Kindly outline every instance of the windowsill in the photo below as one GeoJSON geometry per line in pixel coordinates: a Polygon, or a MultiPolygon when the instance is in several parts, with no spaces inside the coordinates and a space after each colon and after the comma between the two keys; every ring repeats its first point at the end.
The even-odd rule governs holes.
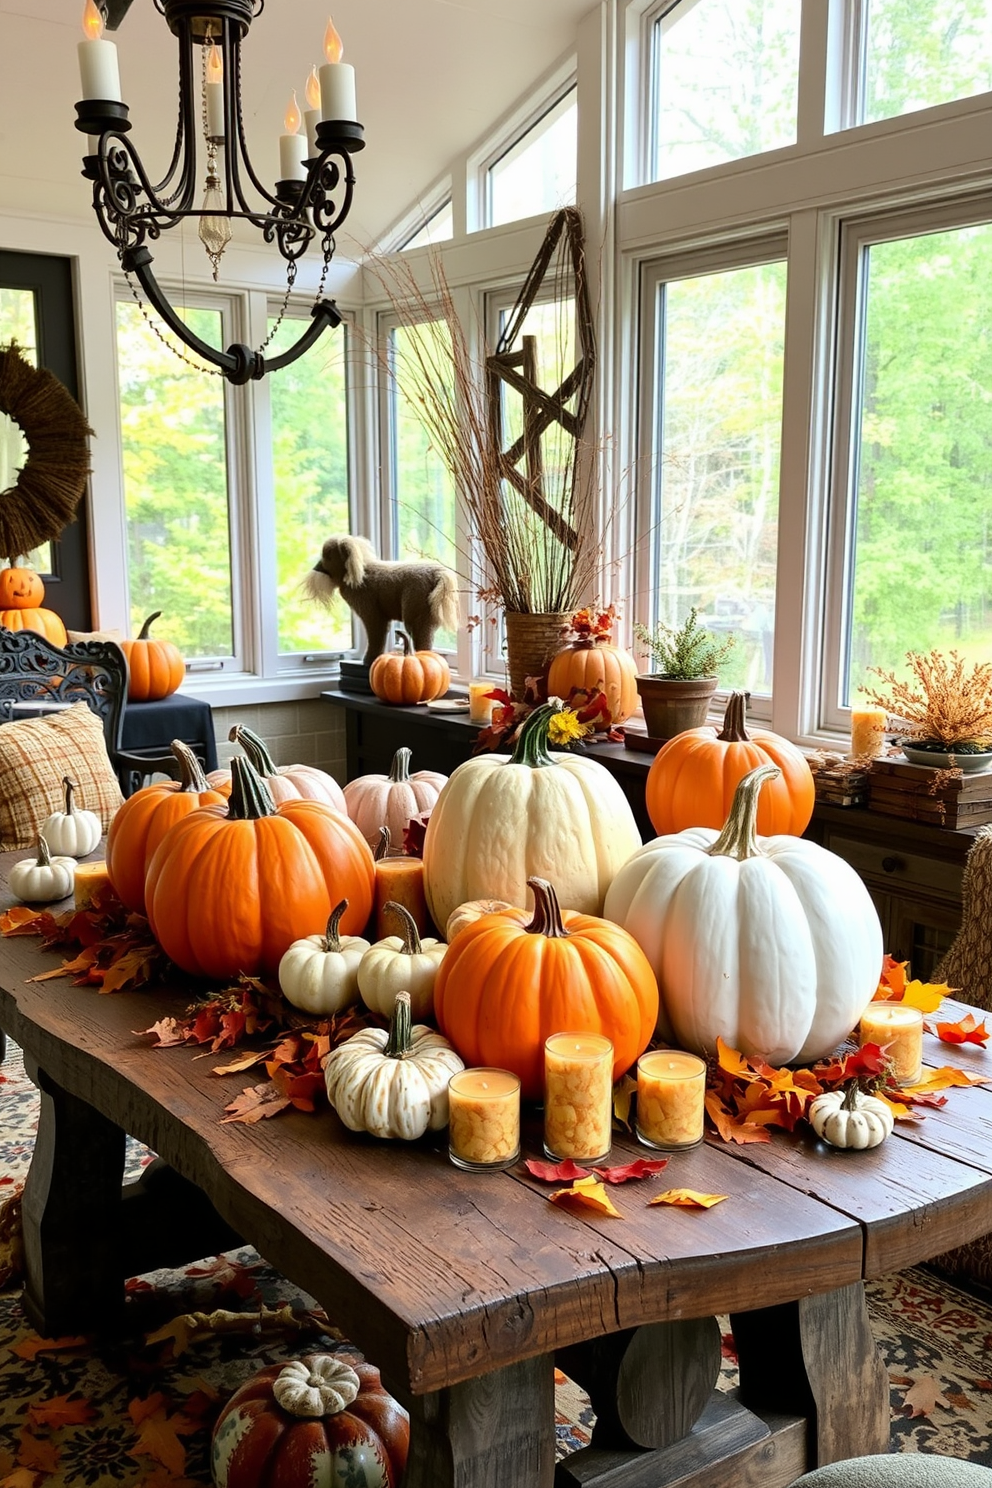
{"type": "Polygon", "coordinates": [[[338,666],[290,673],[265,678],[243,673],[224,676],[188,676],[180,687],[180,694],[206,702],[215,708],[238,707],[269,703],[317,700],[325,689],[338,683],[339,677],[338,666]]]}

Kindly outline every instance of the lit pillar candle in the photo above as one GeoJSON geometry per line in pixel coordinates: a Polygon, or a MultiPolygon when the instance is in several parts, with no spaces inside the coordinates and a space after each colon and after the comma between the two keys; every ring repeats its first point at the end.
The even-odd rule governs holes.
{"type": "Polygon", "coordinates": [[[330,18],[324,36],[324,50],[327,62],[319,68],[319,80],[322,120],[357,121],[357,111],[354,68],[341,60],[343,53],[343,44],[330,18]]]}
{"type": "Polygon", "coordinates": [[[424,883],[424,864],[422,859],[408,856],[392,856],[379,859],[375,864],[375,916],[376,938],[381,939],[395,932],[395,923],[387,920],[382,908],[391,901],[399,904],[410,913],[421,936],[430,933],[424,883]]]}
{"type": "Polygon", "coordinates": [[[667,1150],[694,1147],[703,1140],[706,1069],[704,1061],[695,1055],[678,1051],[658,1050],[642,1055],[637,1063],[636,1136],[647,1146],[667,1150]]]}
{"type": "Polygon", "coordinates": [[[478,724],[490,724],[494,701],[486,695],[492,692],[495,684],[487,681],[471,681],[469,685],[469,721],[478,724]]]}
{"type": "Polygon", "coordinates": [[[592,1162],[601,1160],[608,1154],[612,1144],[613,1045],[609,1039],[599,1034],[566,1032],[551,1036],[545,1042],[545,1089],[544,1140],[546,1153],[553,1158],[592,1162]]]}
{"type": "Polygon", "coordinates": [[[306,172],[307,138],[298,132],[302,121],[301,115],[294,92],[284,118],[284,125],[287,132],[280,135],[280,180],[306,180],[306,172]]]}
{"type": "Polygon", "coordinates": [[[894,1078],[899,1085],[912,1085],[920,1080],[922,1073],[922,1053],[923,1015],[920,1009],[900,1004],[872,1002],[862,1014],[859,1033],[861,1044],[872,1043],[883,1047],[892,1063],[894,1078]]]}
{"type": "Polygon", "coordinates": [[[856,758],[876,758],[884,751],[887,715],[884,709],[876,707],[852,707],[851,724],[851,755],[856,758]]]}
{"type": "Polygon", "coordinates": [[[464,1070],[452,1076],[448,1085],[449,1107],[449,1157],[456,1166],[470,1170],[496,1170],[510,1166],[518,1160],[520,1151],[520,1082],[517,1076],[506,1070],[478,1068],[464,1070]]]}
{"type": "Polygon", "coordinates": [[[305,98],[308,106],[304,113],[304,118],[308,147],[308,158],[317,158],[320,153],[316,133],[321,116],[321,93],[316,68],[312,67],[305,86],[305,98]]]}
{"type": "Polygon", "coordinates": [[[100,862],[81,862],[76,864],[74,883],[74,902],[76,910],[94,909],[99,898],[105,897],[105,893],[110,891],[110,879],[106,863],[100,862]]]}
{"type": "Polygon", "coordinates": [[[212,44],[207,58],[205,90],[206,133],[210,139],[224,139],[225,133],[223,87],[223,59],[216,44],[212,44]]]}
{"type": "Polygon", "coordinates": [[[104,27],[103,17],[94,0],[86,0],[83,18],[83,28],[86,39],[77,45],[83,100],[91,100],[121,102],[121,88],[116,44],[102,38],[104,27]]]}

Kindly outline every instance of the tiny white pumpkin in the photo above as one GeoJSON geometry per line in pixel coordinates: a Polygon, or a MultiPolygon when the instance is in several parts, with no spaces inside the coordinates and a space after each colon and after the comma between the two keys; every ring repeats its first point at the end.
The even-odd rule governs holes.
{"type": "Polygon", "coordinates": [[[397,995],[401,990],[409,993],[414,1017],[421,1020],[433,1013],[433,990],[438,968],[447,950],[447,944],[432,937],[420,937],[415,921],[406,908],[393,900],[383,905],[383,915],[401,921],[403,936],[392,935],[374,943],[362,958],[358,971],[358,985],[363,1001],[373,1011],[385,1016],[390,1016],[397,995]]]}
{"type": "Polygon", "coordinates": [[[445,928],[445,938],[449,944],[460,931],[484,915],[490,914],[517,907],[504,900],[494,899],[481,899],[468,901],[455,908],[449,916],[445,928]]]}
{"type": "Polygon", "coordinates": [[[884,1101],[860,1092],[855,1082],[845,1091],[829,1091],[815,1098],[806,1114],[815,1132],[829,1145],[844,1149],[863,1150],[877,1146],[891,1134],[894,1126],[894,1116],[891,1109],[884,1101]]]}
{"type": "Polygon", "coordinates": [[[343,899],[332,912],[324,935],[316,934],[294,941],[281,958],[278,969],[279,986],[287,1001],[295,1007],[314,1015],[328,1017],[356,1002],[359,996],[358,979],[359,965],[371,942],[359,936],[339,936],[340,921],[348,906],[348,899],[343,899]]]}
{"type": "Polygon", "coordinates": [[[448,1079],[465,1067],[462,1060],[444,1037],[425,1025],[412,1025],[410,995],[402,990],[395,999],[389,1030],[371,1028],[362,1030],[331,1051],[323,1064],[329,1101],[346,1127],[381,1138],[416,1139],[429,1130],[442,1130],[448,1122],[448,1079]]]}
{"type": "Polygon", "coordinates": [[[23,902],[54,902],[65,898],[73,892],[76,864],[74,858],[69,856],[53,856],[46,838],[42,835],[39,839],[37,856],[34,860],[27,858],[13,865],[8,874],[8,885],[12,894],[23,902]]]}
{"type": "Polygon", "coordinates": [[[73,793],[77,786],[69,777],[63,777],[64,810],[50,814],[44,822],[41,831],[53,853],[78,858],[86,856],[96,848],[102,838],[102,821],[96,813],[78,808],[73,804],[73,793]]]}
{"type": "Polygon", "coordinates": [[[356,1400],[361,1388],[361,1382],[355,1370],[342,1360],[331,1355],[315,1355],[306,1360],[293,1360],[284,1367],[272,1384],[272,1393],[276,1403],[290,1414],[299,1417],[316,1418],[339,1413],[356,1400]]]}

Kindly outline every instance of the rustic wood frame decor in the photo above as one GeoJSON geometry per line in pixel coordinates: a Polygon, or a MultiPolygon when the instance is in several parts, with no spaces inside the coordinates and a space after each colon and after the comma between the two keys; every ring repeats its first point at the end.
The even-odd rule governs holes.
{"type": "Polygon", "coordinates": [[[0,413],[7,413],[20,427],[28,444],[28,457],[14,485],[0,493],[0,554],[12,563],[45,541],[57,539],[74,516],[90,471],[88,439],[94,434],[77,403],[52,371],[30,365],[15,342],[0,348],[0,413]]]}

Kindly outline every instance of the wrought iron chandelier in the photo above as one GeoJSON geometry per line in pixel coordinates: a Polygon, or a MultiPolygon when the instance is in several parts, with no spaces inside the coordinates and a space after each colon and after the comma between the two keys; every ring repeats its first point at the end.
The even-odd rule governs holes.
{"type": "Polygon", "coordinates": [[[326,63],[307,80],[305,125],[294,96],[280,141],[280,176],[271,192],[261,183],[246,148],[241,99],[241,44],[265,0],[153,0],[179,44],[179,118],[172,159],[164,179],[153,185],[131,140],[128,106],[122,101],[115,43],[103,38],[104,13],[93,0],[87,0],[79,56],[84,100],[76,104],[76,127],[90,137],[82,174],[93,182],[93,205],[102,229],[115,248],[126,275],[137,282],[162,320],[182,342],[232,383],[242,384],[288,365],[306,352],[327,327],[341,324],[335,304],[322,296],[338,229],[350,211],[355,181],[351,157],[364,147],[364,130],[355,117],[354,68],[342,61],[341,41],[330,21],[325,38],[326,63]],[[316,239],[324,261],[310,326],[289,349],[269,359],[262,355],[276,328],[258,351],[240,343],[218,351],[192,332],[171,304],[155,277],[149,243],[187,219],[199,219],[198,231],[216,275],[219,260],[231,236],[231,220],[251,222],[269,244],[275,242],[287,266],[286,307],[301,257],[316,239]],[[205,164],[202,199],[197,198],[201,164],[205,164]],[[248,198],[252,187],[259,200],[248,198]]]}

